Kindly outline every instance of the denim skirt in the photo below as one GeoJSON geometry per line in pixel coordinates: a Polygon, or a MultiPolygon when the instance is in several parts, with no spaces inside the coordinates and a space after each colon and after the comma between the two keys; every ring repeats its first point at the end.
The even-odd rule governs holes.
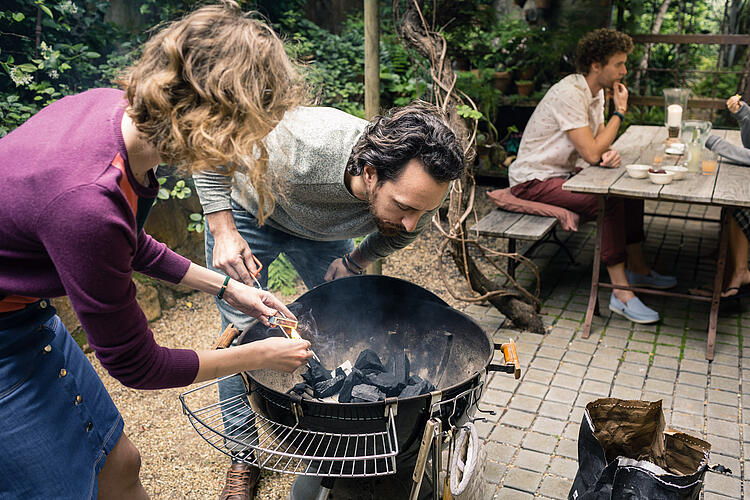
{"type": "Polygon", "coordinates": [[[0,499],[83,499],[96,498],[98,490],[97,477],[108,455],[123,433],[123,419],[95,371],[48,301],[43,299],[18,312],[0,316],[0,499]]]}

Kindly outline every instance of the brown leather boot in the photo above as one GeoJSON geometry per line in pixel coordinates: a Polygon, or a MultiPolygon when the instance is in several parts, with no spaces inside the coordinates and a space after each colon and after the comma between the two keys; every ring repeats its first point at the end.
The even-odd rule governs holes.
{"type": "Polygon", "coordinates": [[[227,472],[226,483],[220,495],[219,500],[251,500],[255,498],[255,492],[260,473],[259,467],[249,465],[244,463],[232,463],[227,472]]]}

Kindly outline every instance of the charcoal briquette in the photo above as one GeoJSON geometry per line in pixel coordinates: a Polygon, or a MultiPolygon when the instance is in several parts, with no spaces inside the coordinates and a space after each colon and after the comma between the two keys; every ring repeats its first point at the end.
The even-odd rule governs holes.
{"type": "Polygon", "coordinates": [[[371,384],[388,396],[396,396],[403,390],[406,385],[404,381],[400,381],[396,379],[393,373],[387,372],[372,374],[366,377],[367,383],[371,384]]]}
{"type": "Polygon", "coordinates": [[[364,382],[365,378],[362,372],[356,368],[353,368],[350,373],[345,379],[340,390],[338,400],[343,403],[353,402],[352,399],[351,392],[353,387],[364,382]]]}
{"type": "Polygon", "coordinates": [[[373,350],[369,349],[364,349],[359,355],[354,365],[354,367],[362,371],[367,370],[376,370],[380,372],[384,372],[384,368],[380,359],[377,354],[373,350]]]}
{"type": "Polygon", "coordinates": [[[405,385],[408,385],[409,378],[410,364],[408,357],[404,351],[391,356],[388,362],[386,369],[387,372],[393,373],[397,381],[401,382],[405,385]]]}
{"type": "Polygon", "coordinates": [[[305,383],[299,383],[292,386],[294,387],[287,392],[294,392],[298,394],[301,394],[305,392],[307,387],[310,387],[305,383]]]}
{"type": "Polygon", "coordinates": [[[415,374],[416,375],[411,375],[408,380],[407,385],[415,385],[419,383],[423,380],[422,378],[415,374]]]}
{"type": "Polygon", "coordinates": [[[430,387],[433,384],[423,380],[418,383],[413,385],[409,385],[404,388],[398,396],[400,399],[412,397],[424,394],[431,392],[430,387]]]}
{"type": "Polygon", "coordinates": [[[337,367],[335,371],[335,375],[336,377],[341,376],[345,378],[347,376],[345,372],[342,367],[337,367]]]}
{"type": "Polygon", "coordinates": [[[302,378],[307,382],[307,384],[314,387],[317,383],[332,379],[333,378],[330,372],[319,362],[312,357],[308,362],[308,370],[302,374],[302,378]]]}
{"type": "Polygon", "coordinates": [[[352,398],[357,398],[369,402],[374,402],[385,399],[385,394],[372,385],[364,384],[355,385],[352,389],[352,398]]]}
{"type": "Polygon", "coordinates": [[[343,384],[345,379],[345,375],[339,375],[334,378],[317,383],[314,387],[314,393],[315,397],[320,398],[324,398],[332,396],[338,392],[343,384]]]}

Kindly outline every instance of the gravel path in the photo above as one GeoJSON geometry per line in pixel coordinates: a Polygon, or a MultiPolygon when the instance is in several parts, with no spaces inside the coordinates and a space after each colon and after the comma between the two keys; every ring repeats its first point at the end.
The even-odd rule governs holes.
{"type": "MultiPolygon", "coordinates": [[[[216,498],[223,484],[228,458],[205,442],[192,427],[182,410],[178,397],[186,389],[176,389],[153,391],[138,391],[125,387],[108,375],[92,354],[87,354],[123,415],[125,422],[125,431],[141,452],[142,459],[141,480],[153,499],[197,499],[216,498]]],[[[158,344],[169,347],[211,348],[218,331],[219,317],[212,298],[202,294],[194,294],[179,303],[151,325],[158,344]]],[[[431,227],[408,248],[387,259],[383,265],[383,274],[400,277],[418,284],[434,292],[455,307],[462,309],[467,305],[452,298],[437,271],[435,256],[440,237],[436,230],[431,227]]],[[[285,500],[294,476],[263,472],[257,498],[264,500],[285,500]]],[[[460,283],[457,272],[451,262],[446,262],[450,282],[455,286],[460,283]]],[[[205,404],[213,403],[217,397],[204,389],[203,399],[205,404]]],[[[287,303],[295,300],[293,296],[284,298],[287,303]]]]}

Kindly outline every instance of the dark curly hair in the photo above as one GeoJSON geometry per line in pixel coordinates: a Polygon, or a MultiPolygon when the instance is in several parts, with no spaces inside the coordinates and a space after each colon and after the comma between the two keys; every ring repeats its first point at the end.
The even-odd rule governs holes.
{"type": "Polygon", "coordinates": [[[351,175],[361,175],[365,165],[370,165],[376,169],[379,183],[397,180],[407,163],[413,159],[418,159],[433,178],[439,182],[447,182],[460,178],[464,172],[464,156],[461,139],[458,134],[453,115],[442,111],[434,105],[421,101],[415,101],[407,106],[392,109],[383,116],[378,116],[372,119],[354,146],[346,168],[351,175]]]}
{"type": "Polygon", "coordinates": [[[604,66],[612,56],[618,53],[631,53],[633,49],[633,43],[630,36],[613,29],[607,28],[601,28],[586,34],[577,44],[576,57],[576,63],[577,71],[582,74],[587,75],[593,63],[599,63],[604,66]]]}

